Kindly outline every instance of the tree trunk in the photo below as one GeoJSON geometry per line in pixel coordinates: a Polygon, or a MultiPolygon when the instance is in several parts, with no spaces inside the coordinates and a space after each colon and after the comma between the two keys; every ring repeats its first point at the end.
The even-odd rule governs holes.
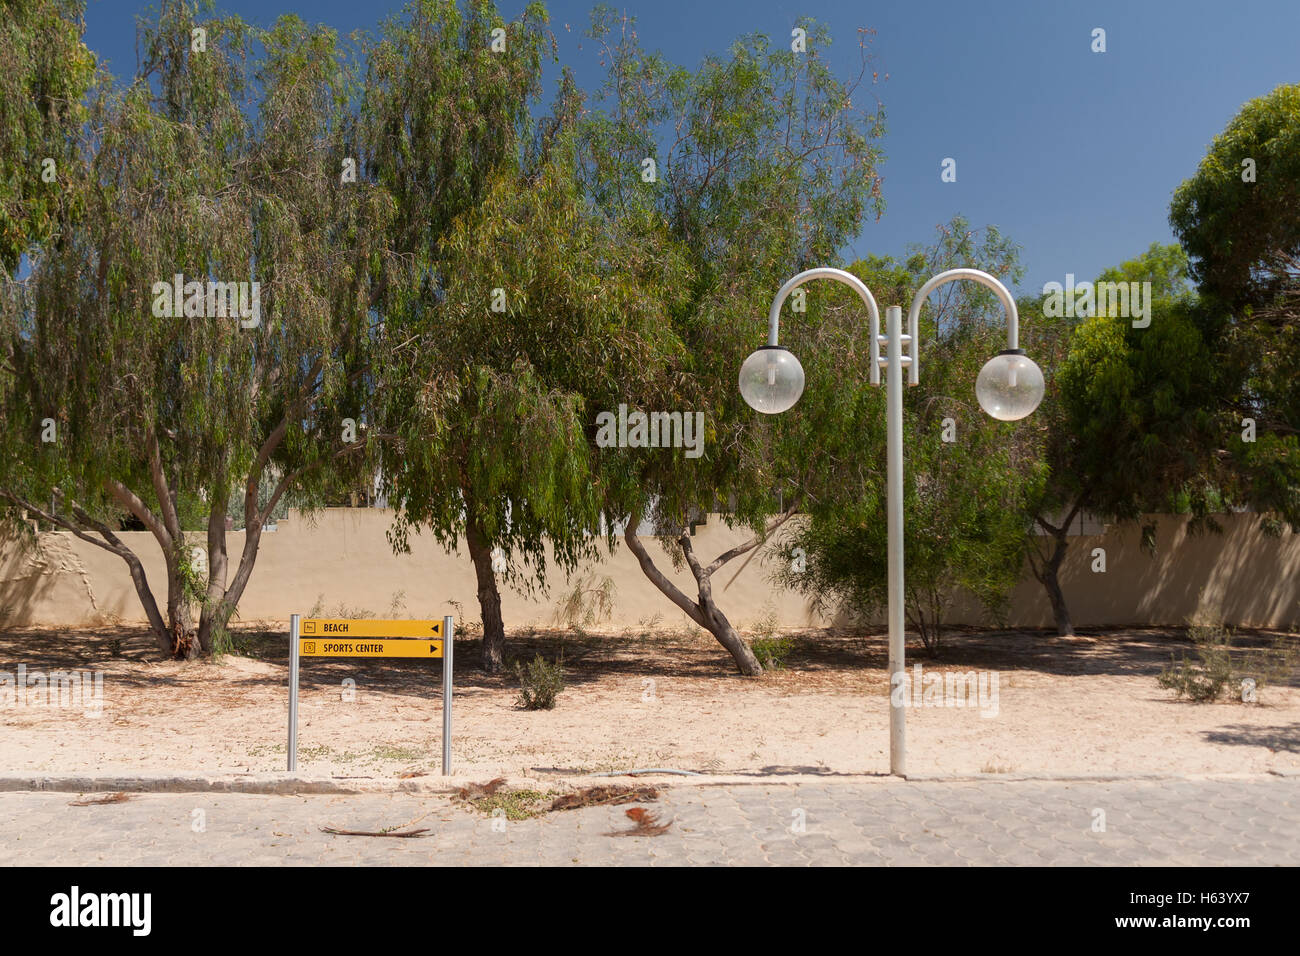
{"type": "Polygon", "coordinates": [[[225,601],[228,566],[226,531],[226,515],[229,498],[224,492],[224,473],[212,488],[207,533],[208,575],[205,601],[201,609],[198,630],[198,645],[204,654],[211,654],[213,647],[213,630],[225,627],[230,615],[226,608],[231,606],[225,601]]]}
{"type": "MultiPolygon", "coordinates": [[[[1058,636],[1073,636],[1074,632],[1068,608],[1059,581],[1059,570],[1068,549],[1068,529],[1081,508],[1081,504],[1076,502],[1059,527],[1052,525],[1040,516],[1036,520],[1053,538],[1050,555],[1044,557],[1039,553],[1039,562],[1031,561],[1031,567],[1036,578],[1044,586],[1052,608],[1058,636]]],[[[1037,549],[1037,544],[1031,547],[1031,559],[1037,549]]]]}
{"type": "Polygon", "coordinates": [[[636,533],[639,515],[632,515],[624,531],[624,539],[636,557],[643,572],[652,583],[693,621],[710,632],[731,655],[740,673],[746,676],[756,676],[762,672],[762,667],[749,646],[739,635],[712,598],[711,574],[726,560],[720,559],[707,568],[702,567],[692,554],[688,531],[681,539],[697,587],[698,601],[692,601],[656,567],[636,533]]]}
{"type": "Polygon", "coordinates": [[[200,655],[200,648],[190,606],[190,598],[185,592],[184,580],[181,570],[181,563],[184,541],[181,537],[165,556],[167,576],[167,614],[172,656],[177,659],[197,659],[200,655]]]}
{"type": "Polygon", "coordinates": [[[1064,537],[1059,537],[1052,555],[1044,564],[1039,579],[1046,591],[1053,611],[1058,636],[1073,636],[1074,632],[1069,612],[1059,583],[1058,572],[1068,546],[1064,537]]]}
{"type": "Polygon", "coordinates": [[[492,557],[488,543],[471,514],[466,523],[466,537],[469,553],[475,569],[478,588],[477,592],[483,628],[482,663],[484,671],[490,674],[500,673],[504,668],[505,637],[500,596],[492,564],[492,557]]]}
{"type": "Polygon", "coordinates": [[[172,649],[172,640],[153,595],[142,564],[135,554],[125,549],[119,554],[127,564],[138,597],[145,611],[150,628],[160,650],[166,654],[170,654],[172,649]]]}
{"type": "Polygon", "coordinates": [[[146,437],[146,445],[150,459],[150,474],[160,513],[151,528],[163,549],[167,575],[167,596],[168,624],[172,642],[172,655],[178,659],[195,659],[201,655],[181,567],[182,561],[189,559],[185,552],[185,536],[180,521],[177,500],[177,488],[168,482],[159,439],[156,432],[150,430],[146,437]]]}
{"type": "Polygon", "coordinates": [[[731,655],[740,673],[745,676],[756,676],[762,672],[762,666],[750,647],[738,634],[725,615],[713,601],[711,595],[706,596],[705,591],[708,587],[707,582],[700,590],[700,606],[704,614],[704,626],[731,655]]]}

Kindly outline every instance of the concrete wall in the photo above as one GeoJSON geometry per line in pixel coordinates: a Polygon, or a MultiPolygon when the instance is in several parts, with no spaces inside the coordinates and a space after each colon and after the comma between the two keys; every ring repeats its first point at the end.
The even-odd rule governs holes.
{"type": "MultiPolygon", "coordinates": [[[[1196,613],[1217,613],[1232,625],[1285,627],[1300,623],[1300,536],[1288,533],[1277,539],[1262,535],[1252,514],[1225,518],[1225,535],[1188,536],[1185,518],[1160,517],[1156,558],[1141,552],[1137,527],[1113,527],[1105,534],[1073,536],[1061,582],[1077,625],[1181,624],[1196,613]],[[1092,551],[1099,546],[1106,550],[1106,573],[1092,572],[1092,551]]],[[[466,555],[445,553],[428,535],[411,537],[412,554],[393,556],[386,538],[392,512],[376,509],[332,509],[308,518],[294,512],[264,536],[256,568],[240,607],[240,619],[285,621],[290,613],[363,609],[379,616],[433,617],[452,612],[451,602],[459,601],[468,620],[478,619],[475,578],[466,555]]],[[[22,549],[12,540],[0,543],[0,621],[9,625],[83,625],[144,620],[122,559],[64,532],[39,534],[33,547],[22,549]]],[[[782,626],[823,625],[800,595],[774,588],[761,555],[725,566],[714,585],[722,609],[741,627],[774,615],[782,626]]],[[[646,581],[628,550],[621,543],[615,555],[591,569],[615,580],[615,614],[608,627],[680,626],[687,618],[646,581]]],[[[564,584],[563,576],[552,571],[550,595],[530,598],[507,591],[502,600],[508,626],[552,624],[564,584]]],[[[1052,614],[1041,587],[1027,573],[1012,597],[1011,625],[1050,626],[1052,614]]],[[[696,532],[695,552],[710,559],[743,539],[714,516],[696,532]]],[[[121,534],[141,558],[156,589],[166,582],[156,545],[146,531],[121,534]]],[[[959,599],[951,623],[984,623],[979,608],[959,599]]],[[[688,572],[674,573],[667,558],[651,543],[658,564],[690,593],[688,572]]],[[[230,554],[238,556],[244,535],[230,534],[230,554]]]]}

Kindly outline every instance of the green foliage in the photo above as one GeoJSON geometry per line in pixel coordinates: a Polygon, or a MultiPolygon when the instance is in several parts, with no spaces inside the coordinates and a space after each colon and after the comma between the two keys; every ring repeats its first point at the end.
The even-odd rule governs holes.
{"type": "Polygon", "coordinates": [[[1234,647],[1232,631],[1219,624],[1197,624],[1188,628],[1188,634],[1194,643],[1194,661],[1184,653],[1176,657],[1171,656],[1171,662],[1157,678],[1159,685],[1195,702],[1211,702],[1219,699],[1227,690],[1229,698],[1247,702],[1246,687],[1258,693],[1268,684],[1287,679],[1296,666],[1297,653],[1286,637],[1278,637],[1270,647],[1249,649],[1234,647]]]}
{"type": "Polygon", "coordinates": [[[515,673],[521,684],[518,699],[519,705],[528,710],[549,710],[554,708],[559,694],[564,689],[563,661],[548,662],[539,653],[526,665],[519,661],[515,661],[515,673]]]}
{"type": "Polygon", "coordinates": [[[1300,85],[1283,85],[1265,96],[1247,102],[1213,143],[1194,174],[1177,189],[1170,211],[1170,223],[1192,260],[1192,273],[1206,301],[1199,320],[1217,360],[1219,446],[1226,452],[1222,482],[1227,498],[1273,514],[1265,518],[1265,529],[1276,532],[1283,521],[1300,532],[1300,390],[1294,385],[1300,378],[1300,194],[1300,85]],[[1245,417],[1256,421],[1256,441],[1242,441],[1239,437],[1245,417]],[[1243,181],[1243,162],[1254,161],[1254,181],[1243,181]]]}
{"type": "Polygon", "coordinates": [[[591,572],[577,578],[563,596],[556,610],[556,619],[575,629],[588,628],[609,618],[613,612],[616,587],[612,577],[591,572]]]}
{"type": "Polygon", "coordinates": [[[1144,511],[1166,511],[1179,493],[1199,515],[1209,510],[1212,475],[1206,471],[1209,451],[1219,443],[1213,420],[1215,360],[1198,327],[1185,278],[1185,261],[1176,247],[1153,245],[1145,254],[1104,272],[1097,281],[1151,282],[1150,326],[1134,328],[1132,317],[1102,315],[1074,320],[1035,315],[1033,322],[1044,326],[1056,361],[1048,361],[1048,387],[1041,413],[1044,421],[1043,446],[1050,475],[1038,513],[1047,517],[1052,508],[1076,504],[1109,517],[1132,519],[1144,511]]]}
{"type": "Polygon", "coordinates": [[[97,82],[95,57],[82,41],[85,5],[81,0],[9,0],[0,19],[0,270],[8,277],[17,267],[22,256],[50,238],[64,220],[79,214],[82,195],[79,186],[78,128],[88,115],[85,98],[97,82]],[[44,160],[53,159],[55,180],[46,182],[44,160]]]}
{"type": "Polygon", "coordinates": [[[1216,463],[1222,435],[1217,422],[1217,362],[1199,323],[1200,304],[1188,286],[1186,257],[1177,246],[1153,244],[1144,254],[1101,273],[1096,283],[1151,283],[1146,326],[1134,327],[1135,315],[1067,316],[1048,298],[1020,302],[1027,346],[1044,370],[1046,390],[1032,428],[1023,433],[1027,453],[1039,458],[1046,476],[1037,494],[1027,499],[1025,516],[1049,533],[1033,537],[1028,555],[1032,571],[1048,589],[1062,632],[1067,633],[1068,613],[1057,575],[1068,548],[1069,522],[1083,510],[1124,522],[1152,512],[1192,513],[1194,530],[1217,527],[1212,514],[1223,511],[1222,478],[1216,463]]]}
{"type": "Polygon", "coordinates": [[[1166,511],[1177,492],[1190,492],[1191,511],[1204,515],[1212,504],[1212,477],[1205,469],[1217,436],[1214,429],[1213,358],[1194,322],[1176,305],[1157,302],[1150,328],[1133,328],[1129,318],[1100,316],[1084,320],[1074,332],[1069,352],[1059,370],[1062,435],[1056,447],[1065,452],[1052,474],[1094,511],[1121,519],[1133,519],[1144,511],[1166,511]]]}
{"type": "Polygon", "coordinates": [[[191,602],[202,602],[206,597],[206,581],[203,577],[201,572],[195,565],[192,552],[182,543],[179,547],[175,559],[181,584],[181,591],[185,600],[191,602]]]}
{"type": "Polygon", "coordinates": [[[493,816],[497,810],[501,811],[507,821],[518,821],[544,815],[549,809],[548,799],[551,793],[528,789],[512,789],[503,787],[485,795],[467,799],[468,805],[478,812],[486,816],[493,816]]]}
{"type": "MultiPolygon", "coordinates": [[[[657,311],[673,341],[653,367],[653,387],[624,388],[594,410],[615,408],[620,400],[633,408],[682,409],[704,413],[704,456],[689,459],[680,451],[611,450],[600,459],[612,515],[640,514],[668,534],[726,501],[727,522],[760,530],[781,492],[796,497],[816,467],[798,438],[806,434],[796,416],[759,424],[736,390],[736,370],[765,333],[763,321],[773,293],[793,270],[834,260],[869,212],[882,212],[879,169],[883,114],[865,77],[870,68],[869,34],[860,36],[859,71],[842,79],[824,58],[830,35],[823,25],[800,20],[809,33],[807,56],[758,34],[740,37],[725,54],[708,55],[693,71],[641,47],[633,22],[603,5],[593,13],[591,32],[608,70],[606,81],[579,125],[579,166],[584,192],[609,220],[636,223],[685,262],[657,311]],[[656,159],[657,181],[642,181],[642,159],[656,159]]],[[[826,371],[819,361],[845,339],[843,321],[821,343],[811,307],[808,320],[788,336],[806,366],[810,389],[826,371]]],[[[847,289],[811,289],[810,300],[847,303],[847,289]]],[[[671,535],[663,540],[676,560],[681,553],[671,535]]]]}
{"type": "Polygon", "coordinates": [[[765,670],[782,669],[786,658],[795,646],[793,638],[786,636],[757,637],[750,642],[751,649],[765,670]]]}
{"type": "Polygon", "coordinates": [[[484,664],[494,670],[505,631],[494,610],[498,581],[526,593],[545,586],[549,563],[568,571],[597,553],[605,490],[592,422],[599,410],[644,396],[673,343],[663,328],[661,309],[685,295],[681,258],[665,246],[662,227],[648,219],[602,217],[585,202],[577,172],[576,127],[579,106],[567,81],[551,112],[532,129],[546,44],[545,11],[537,4],[507,25],[506,53],[493,53],[483,39],[501,20],[491,3],[470,2],[462,13],[451,3],[420,2],[386,25],[381,39],[367,48],[368,70],[359,123],[371,180],[391,197],[399,212],[393,231],[394,258],[382,271],[377,304],[385,318],[376,340],[375,455],[397,518],[389,536],[396,550],[405,550],[412,530],[426,527],[440,544],[455,548],[463,538],[478,569],[484,606],[484,664]],[[490,552],[505,557],[505,570],[496,570],[490,552]],[[476,122],[467,125],[463,112],[472,103],[476,122]],[[502,295],[505,311],[492,311],[502,295]]]}
{"type": "Polygon", "coordinates": [[[1266,301],[1283,286],[1295,283],[1286,275],[1288,262],[1300,253],[1300,221],[1294,213],[1300,206],[1300,85],[1282,85],[1267,95],[1247,102],[1220,135],[1216,136],[1195,174],[1176,189],[1169,216],[1174,230],[1193,262],[1193,275],[1203,292],[1233,307],[1266,301]],[[1244,160],[1254,160],[1254,182],[1243,181],[1244,160]]]}
{"type": "Polygon", "coordinates": [[[1171,663],[1157,678],[1159,686],[1174,691],[1179,698],[1186,696],[1194,702],[1210,702],[1218,699],[1233,676],[1231,656],[1231,632],[1221,627],[1196,626],[1189,629],[1189,635],[1195,643],[1196,662],[1189,661],[1184,653],[1180,659],[1171,659],[1171,663]]]}
{"type": "Polygon", "coordinates": [[[224,626],[213,627],[212,638],[211,658],[215,661],[220,661],[223,657],[240,651],[230,631],[224,626]]]}

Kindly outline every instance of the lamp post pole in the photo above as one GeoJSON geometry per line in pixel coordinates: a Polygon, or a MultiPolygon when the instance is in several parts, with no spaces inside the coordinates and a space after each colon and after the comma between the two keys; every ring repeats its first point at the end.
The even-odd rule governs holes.
{"type": "MultiPolygon", "coordinates": [[[[906,775],[906,720],[905,701],[895,691],[905,672],[903,473],[903,407],[901,307],[891,306],[886,309],[887,367],[886,376],[887,460],[887,532],[888,656],[890,683],[890,773],[899,776],[906,775]]],[[[917,342],[912,341],[912,351],[915,356],[917,342]]]]}
{"type": "Polygon", "coordinates": [[[823,267],[803,271],[787,281],[776,294],[769,315],[768,344],[749,357],[741,371],[741,392],[755,410],[776,414],[793,406],[803,389],[802,368],[788,351],[779,346],[779,318],[785,299],[798,287],[816,278],[834,279],[854,289],[867,307],[870,329],[870,384],[879,386],[881,366],[886,370],[887,455],[886,468],[888,670],[890,677],[890,773],[899,776],[906,776],[906,694],[895,693],[905,680],[905,620],[903,473],[903,369],[908,368],[908,383],[915,386],[919,380],[919,311],[931,292],[943,284],[958,280],[973,280],[991,289],[999,298],[1008,318],[1008,349],[985,365],[976,388],[981,406],[993,417],[1011,421],[1031,413],[1042,397],[1041,371],[1018,349],[1018,316],[1014,300],[1004,285],[988,273],[968,268],[951,269],[932,277],[918,290],[909,309],[907,334],[902,331],[902,307],[890,306],[886,310],[884,335],[880,334],[880,311],[870,290],[858,277],[841,269],[823,267]],[[1002,389],[1001,393],[985,395],[987,388],[1002,389]],[[886,346],[886,356],[881,359],[879,346],[886,346]],[[910,346],[908,356],[903,354],[904,345],[910,346]],[[991,369],[988,386],[983,381],[991,369]]]}

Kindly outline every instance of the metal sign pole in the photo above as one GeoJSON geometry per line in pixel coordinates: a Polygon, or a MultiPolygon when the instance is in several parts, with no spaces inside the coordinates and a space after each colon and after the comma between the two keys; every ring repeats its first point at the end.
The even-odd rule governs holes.
{"type": "Polygon", "coordinates": [[[300,614],[291,614],[289,681],[290,689],[289,706],[287,755],[287,770],[293,772],[296,768],[296,760],[298,716],[299,664],[299,638],[300,614]]]}
{"type": "Polygon", "coordinates": [[[443,655],[442,678],[443,718],[443,730],[442,775],[450,775],[451,761],[451,742],[452,720],[451,712],[453,661],[454,622],[452,616],[445,616],[443,620],[443,655]]]}

